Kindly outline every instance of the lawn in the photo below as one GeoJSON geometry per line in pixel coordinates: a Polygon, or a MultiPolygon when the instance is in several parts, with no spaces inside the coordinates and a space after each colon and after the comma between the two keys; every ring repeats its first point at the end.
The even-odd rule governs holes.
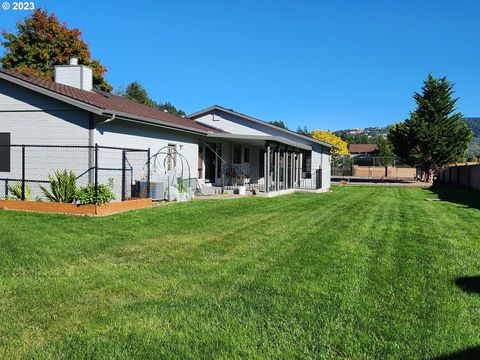
{"type": "Polygon", "coordinates": [[[260,198],[200,201],[165,206],[101,218],[80,217],[0,211],[0,358],[212,358],[314,358],[337,359],[430,358],[465,351],[474,357],[480,355],[480,281],[475,277],[480,275],[480,196],[474,192],[447,189],[438,192],[422,189],[394,187],[338,187],[328,194],[296,194],[270,199],[260,198]],[[438,198],[443,201],[425,201],[438,198]]]}

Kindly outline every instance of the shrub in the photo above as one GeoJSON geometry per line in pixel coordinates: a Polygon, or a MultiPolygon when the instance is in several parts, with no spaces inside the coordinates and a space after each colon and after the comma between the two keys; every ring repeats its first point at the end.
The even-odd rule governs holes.
{"type": "Polygon", "coordinates": [[[48,200],[52,202],[57,202],[70,203],[74,202],[75,198],[76,186],[76,177],[74,172],[65,170],[61,171],[57,170],[54,175],[54,177],[48,176],[50,184],[50,190],[42,185],[40,187],[43,193],[48,200]]]}
{"type": "MultiPolygon", "coordinates": [[[[6,197],[7,199],[16,200],[22,200],[22,183],[19,181],[16,182],[7,186],[8,192],[10,195],[6,197]]],[[[31,190],[30,186],[26,185],[25,186],[25,200],[31,200],[31,190]]]]}
{"type": "Polygon", "coordinates": [[[109,183],[107,185],[103,184],[99,184],[97,194],[94,185],[90,185],[77,189],[75,196],[77,202],[84,205],[87,204],[93,204],[102,205],[110,202],[116,198],[112,191],[113,187],[113,180],[110,179],[109,183]]]}
{"type": "Polygon", "coordinates": [[[185,180],[178,178],[177,181],[177,188],[180,193],[187,193],[188,191],[188,187],[185,180]]]}

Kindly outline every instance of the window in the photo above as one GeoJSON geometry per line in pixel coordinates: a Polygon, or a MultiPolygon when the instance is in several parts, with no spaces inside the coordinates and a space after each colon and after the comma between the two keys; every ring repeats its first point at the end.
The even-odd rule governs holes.
{"type": "Polygon", "coordinates": [[[176,145],[174,144],[168,144],[167,153],[167,171],[170,171],[174,169],[176,164],[176,145]]]}
{"type": "Polygon", "coordinates": [[[11,147],[10,149],[11,141],[11,134],[9,133],[0,133],[0,172],[10,172],[11,152],[11,147]]]}
{"type": "Polygon", "coordinates": [[[307,153],[303,153],[302,160],[302,178],[309,179],[311,178],[311,152],[307,153]]]}
{"type": "Polygon", "coordinates": [[[244,162],[246,163],[250,163],[250,149],[246,147],[245,149],[244,147],[244,162]]]}
{"type": "Polygon", "coordinates": [[[241,164],[241,145],[239,144],[234,144],[233,147],[233,163],[236,164],[241,164]]]}

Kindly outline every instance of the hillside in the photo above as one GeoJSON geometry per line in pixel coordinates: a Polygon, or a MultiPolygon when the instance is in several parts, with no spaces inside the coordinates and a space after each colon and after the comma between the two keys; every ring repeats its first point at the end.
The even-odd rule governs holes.
{"type": "MultiPolygon", "coordinates": [[[[377,143],[379,138],[386,138],[388,133],[388,126],[386,127],[376,127],[358,128],[338,130],[333,133],[349,143],[377,143]]],[[[480,158],[480,117],[466,117],[464,119],[473,132],[473,138],[472,143],[467,153],[467,158],[475,156],[480,158]]]]}
{"type": "Polygon", "coordinates": [[[473,132],[473,139],[469,149],[467,152],[467,158],[470,157],[477,156],[475,157],[480,157],[480,118],[478,117],[472,117],[470,118],[464,118],[466,121],[468,125],[473,132]]]}

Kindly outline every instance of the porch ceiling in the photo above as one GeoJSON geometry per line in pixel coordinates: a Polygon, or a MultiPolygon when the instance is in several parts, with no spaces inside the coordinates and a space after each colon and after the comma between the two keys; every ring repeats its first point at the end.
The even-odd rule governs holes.
{"type": "Polygon", "coordinates": [[[232,134],[228,133],[214,133],[206,135],[208,139],[229,140],[240,142],[245,144],[249,144],[258,146],[263,147],[266,141],[276,142],[281,143],[285,145],[291,146],[299,149],[312,151],[312,149],[310,146],[281,137],[275,136],[253,135],[232,134]]]}

